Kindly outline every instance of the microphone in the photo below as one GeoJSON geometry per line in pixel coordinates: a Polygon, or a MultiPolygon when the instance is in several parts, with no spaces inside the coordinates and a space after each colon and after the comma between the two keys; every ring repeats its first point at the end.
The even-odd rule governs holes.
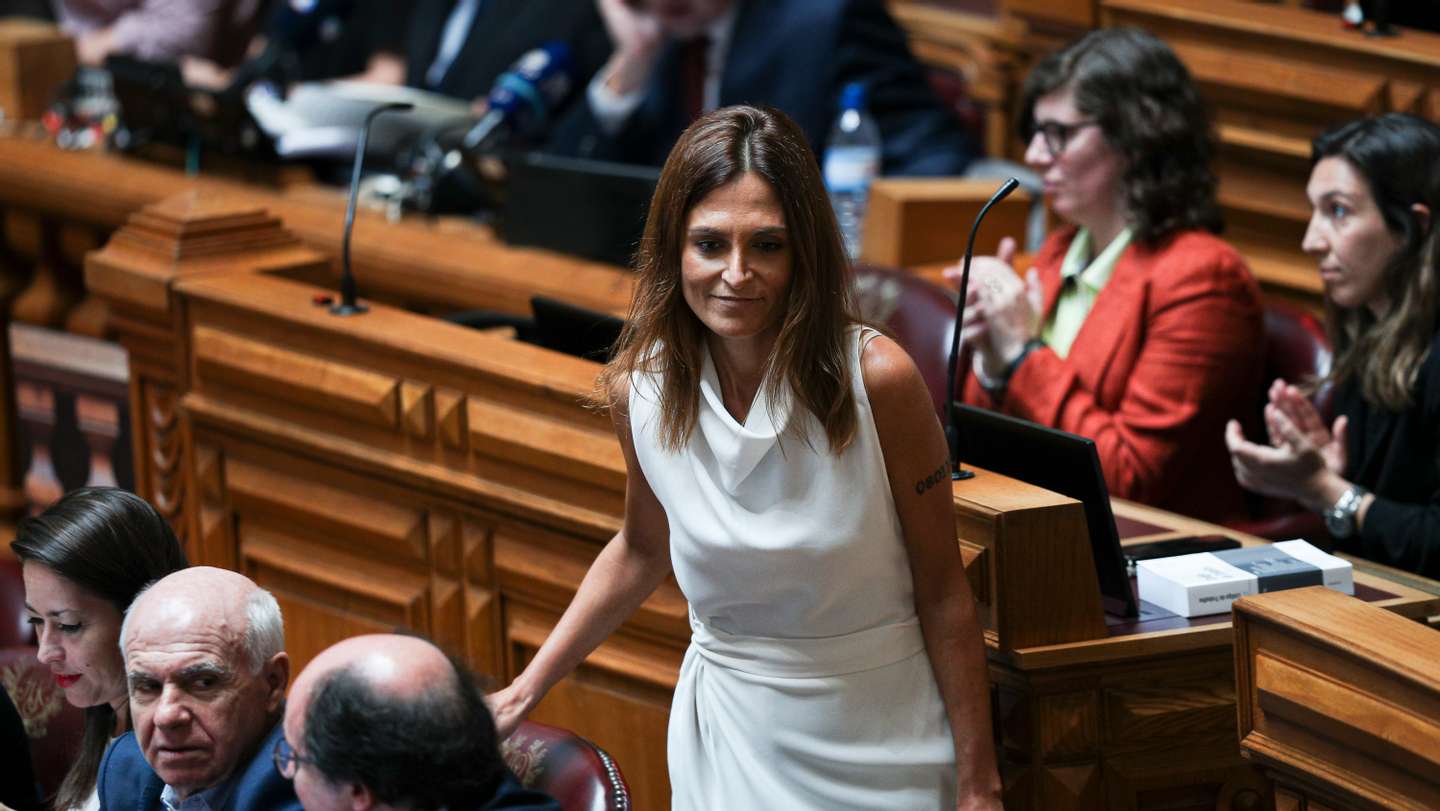
{"type": "Polygon", "coordinates": [[[962,471],[960,465],[960,443],[959,428],[955,418],[955,405],[956,369],[966,306],[970,268],[973,255],[974,241],[981,223],[991,207],[1006,197],[1018,187],[1019,181],[1013,177],[1006,180],[979,211],[970,230],[963,262],[961,283],[956,318],[948,362],[947,387],[945,391],[946,414],[945,429],[952,469],[951,480],[963,480],[974,476],[973,471],[962,471]]]}
{"type": "Polygon", "coordinates": [[[550,111],[560,105],[570,93],[575,77],[574,65],[569,46],[562,42],[552,42],[524,54],[505,72],[498,77],[487,98],[487,112],[464,134],[460,146],[467,155],[487,154],[514,138],[531,138],[548,127],[550,111]]]}
{"type": "Polygon", "coordinates": [[[342,241],[342,270],[340,286],[341,301],[331,306],[330,314],[340,316],[348,316],[366,312],[368,307],[357,302],[357,291],[351,265],[350,246],[361,176],[370,127],[375,118],[384,113],[410,111],[414,104],[403,102],[396,102],[378,106],[367,114],[362,125],[357,144],[342,241]]]}

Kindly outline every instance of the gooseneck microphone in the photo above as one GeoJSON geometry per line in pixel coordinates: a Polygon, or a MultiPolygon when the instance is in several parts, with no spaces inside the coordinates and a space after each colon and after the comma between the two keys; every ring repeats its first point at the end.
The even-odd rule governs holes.
{"type": "Polygon", "coordinates": [[[405,102],[396,102],[378,106],[367,114],[362,124],[357,143],[342,241],[342,270],[340,286],[341,300],[330,308],[331,315],[346,316],[367,312],[368,307],[358,303],[356,285],[351,265],[350,248],[360,182],[370,127],[375,118],[387,112],[404,112],[413,108],[413,104],[405,102]]]}
{"type": "Polygon", "coordinates": [[[988,211],[1017,188],[1020,182],[1012,176],[1006,180],[978,212],[970,231],[963,260],[961,283],[956,318],[948,362],[947,387],[945,391],[946,416],[945,431],[950,456],[952,481],[974,477],[974,472],[961,470],[959,428],[955,418],[956,378],[960,340],[963,329],[970,271],[975,239],[980,225],[988,211]]]}

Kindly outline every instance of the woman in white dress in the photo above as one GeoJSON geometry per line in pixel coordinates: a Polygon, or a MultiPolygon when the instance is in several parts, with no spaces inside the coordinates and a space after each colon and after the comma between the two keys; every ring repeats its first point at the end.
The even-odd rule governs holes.
{"type": "Polygon", "coordinates": [[[706,115],[683,134],[666,162],[652,204],[638,261],[639,279],[626,330],[600,381],[627,462],[625,525],[597,557],[566,613],[528,667],[491,701],[505,735],[672,572],[689,602],[692,633],[670,717],[668,752],[674,809],[1000,809],[981,634],[955,537],[946,447],[922,377],[898,344],[860,325],[852,304],[850,271],[815,159],[798,128],[778,111],[736,106],[706,115]]]}
{"type": "Polygon", "coordinates": [[[69,703],[85,710],[84,732],[79,752],[53,798],[47,798],[47,807],[60,811],[94,811],[100,807],[95,787],[101,757],[111,739],[131,728],[124,663],[118,642],[123,615],[136,594],[146,585],[189,564],[168,522],[144,499],[118,488],[95,487],[73,490],[38,516],[20,521],[10,548],[22,564],[26,608],[37,635],[39,663],[48,666],[69,703]]]}

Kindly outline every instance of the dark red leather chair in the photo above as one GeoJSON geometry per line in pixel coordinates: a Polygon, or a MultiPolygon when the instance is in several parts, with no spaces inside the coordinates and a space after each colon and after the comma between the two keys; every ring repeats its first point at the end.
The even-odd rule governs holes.
{"type": "Polygon", "coordinates": [[[0,560],[0,685],[9,695],[20,715],[30,739],[30,750],[36,778],[47,797],[52,796],[75,758],[83,733],[83,712],[68,703],[47,667],[38,662],[33,630],[28,623],[20,565],[13,559],[0,560]]]}
{"type": "Polygon", "coordinates": [[[631,807],[630,793],[623,776],[612,758],[595,744],[567,730],[527,720],[502,744],[502,752],[507,764],[525,786],[543,791],[555,799],[565,811],[628,811],[631,807]]]}
{"type": "MultiPolygon", "coordinates": [[[[1332,354],[1322,322],[1310,313],[1280,302],[1267,302],[1264,317],[1265,355],[1265,391],[1276,378],[1297,384],[1322,376],[1330,370],[1332,354]]],[[[1329,537],[1319,516],[1291,501],[1255,495],[1251,500],[1251,519],[1230,524],[1234,528],[1274,540],[1299,538],[1327,541],[1329,537]]],[[[1328,389],[1323,389],[1313,398],[1323,418],[1330,421],[1333,407],[1328,389]]],[[[1264,431],[1261,412],[1268,398],[1263,391],[1248,431],[1253,435],[1264,431]]]]}
{"type": "Polygon", "coordinates": [[[18,561],[10,558],[0,559],[0,648],[24,646],[33,646],[37,644],[34,631],[29,622],[24,600],[24,587],[21,568],[18,561]]]}
{"type": "Polygon", "coordinates": [[[856,271],[856,296],[861,316],[886,332],[904,348],[915,362],[931,393],[936,412],[943,419],[945,405],[946,367],[954,325],[956,300],[947,289],[907,272],[861,264],[856,271]]]}

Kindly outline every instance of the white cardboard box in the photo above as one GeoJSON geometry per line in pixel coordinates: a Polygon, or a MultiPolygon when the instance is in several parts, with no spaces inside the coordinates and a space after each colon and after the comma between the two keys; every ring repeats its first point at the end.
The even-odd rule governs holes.
{"type": "Polygon", "coordinates": [[[1322,585],[1353,595],[1353,568],[1349,562],[1324,552],[1301,539],[1266,545],[1145,560],[1137,564],[1139,598],[1178,615],[1189,617],[1228,612],[1236,599],[1253,594],[1312,585],[1322,585]]]}

